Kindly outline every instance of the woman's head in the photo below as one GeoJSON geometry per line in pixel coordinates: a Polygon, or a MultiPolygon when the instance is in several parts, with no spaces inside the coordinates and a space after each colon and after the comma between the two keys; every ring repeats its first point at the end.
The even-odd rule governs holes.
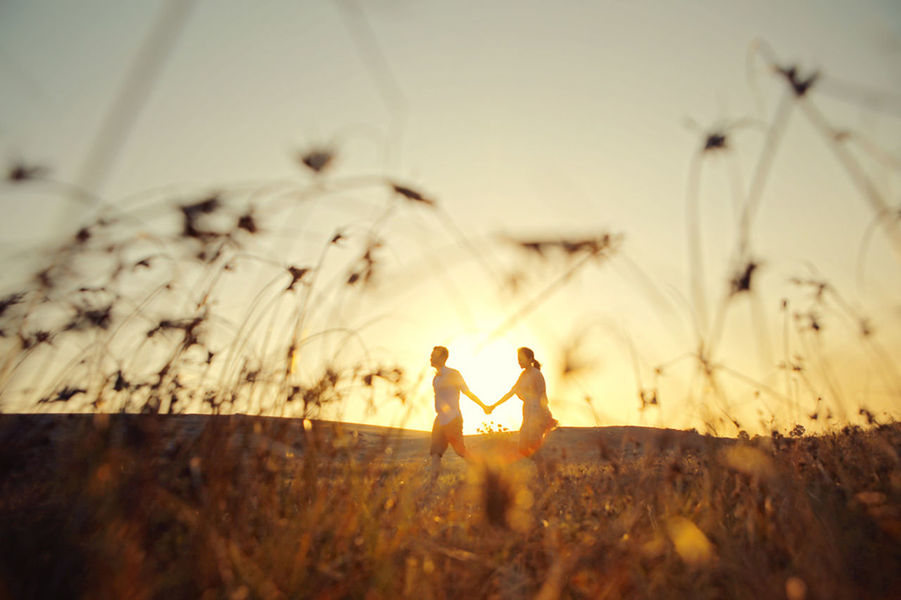
{"type": "Polygon", "coordinates": [[[541,364],[534,358],[534,353],[529,347],[520,347],[517,352],[517,355],[519,364],[522,368],[533,367],[540,370],[541,364]]]}

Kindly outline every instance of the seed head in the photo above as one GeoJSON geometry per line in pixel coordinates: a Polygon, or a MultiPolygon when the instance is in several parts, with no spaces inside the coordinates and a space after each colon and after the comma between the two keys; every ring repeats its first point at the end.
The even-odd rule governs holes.
{"type": "Polygon", "coordinates": [[[819,77],[819,73],[815,71],[807,76],[807,78],[802,78],[796,66],[789,67],[781,67],[777,69],[780,74],[785,77],[797,97],[803,97],[816,81],[819,77]]]}
{"type": "Polygon", "coordinates": [[[300,162],[306,167],[317,174],[321,173],[331,165],[334,158],[333,152],[328,149],[321,148],[312,150],[300,155],[300,162]]]}
{"type": "Polygon", "coordinates": [[[743,268],[734,275],[731,281],[731,295],[735,295],[741,293],[751,291],[753,274],[759,265],[753,261],[749,261],[743,268]]]}
{"type": "Polygon", "coordinates": [[[422,195],[420,192],[409,187],[393,183],[391,185],[394,192],[411,201],[425,204],[431,206],[435,206],[435,201],[422,195]]]}
{"type": "Polygon", "coordinates": [[[44,167],[24,164],[26,163],[19,162],[10,167],[7,173],[6,180],[12,183],[21,183],[27,181],[38,179],[45,176],[49,170],[44,167]]]}
{"type": "Polygon", "coordinates": [[[286,288],[285,291],[292,291],[297,283],[302,281],[305,275],[309,272],[310,268],[305,268],[297,267],[292,265],[288,267],[288,271],[291,277],[291,281],[286,288]]]}

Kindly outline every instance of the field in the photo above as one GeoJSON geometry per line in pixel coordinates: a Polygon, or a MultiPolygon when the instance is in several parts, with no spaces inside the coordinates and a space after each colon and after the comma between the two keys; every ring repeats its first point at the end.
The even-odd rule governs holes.
{"type": "Polygon", "coordinates": [[[507,461],[516,433],[493,433],[466,438],[480,462],[472,466],[449,454],[437,479],[431,478],[426,433],[296,419],[183,415],[3,415],[0,419],[3,477],[0,510],[0,597],[182,598],[621,598],[893,598],[901,587],[901,428],[895,423],[866,430],[851,428],[823,437],[714,438],[693,432],[642,428],[561,428],[553,432],[536,460],[507,461]]]}

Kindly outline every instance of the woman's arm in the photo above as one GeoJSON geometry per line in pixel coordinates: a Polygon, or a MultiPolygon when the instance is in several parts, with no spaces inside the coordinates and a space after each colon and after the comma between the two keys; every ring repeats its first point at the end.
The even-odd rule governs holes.
{"type": "Polygon", "coordinates": [[[505,402],[515,394],[515,386],[503,396],[495,403],[491,407],[492,409],[500,405],[505,402]]]}
{"type": "Polygon", "coordinates": [[[493,409],[507,401],[510,398],[516,393],[520,386],[520,382],[522,381],[525,371],[522,372],[516,382],[506,394],[499,400],[493,404],[489,408],[489,414],[493,409]]]}

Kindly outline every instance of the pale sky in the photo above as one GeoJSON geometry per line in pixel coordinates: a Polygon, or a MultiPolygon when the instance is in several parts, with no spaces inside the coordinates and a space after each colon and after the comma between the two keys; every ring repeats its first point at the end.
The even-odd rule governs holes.
{"type": "MultiPolygon", "coordinates": [[[[729,154],[706,157],[701,171],[699,201],[709,303],[715,304],[727,285],[738,212],[786,84],[768,69],[761,43],[784,65],[821,73],[810,99],[836,128],[853,131],[893,156],[894,163],[856,154],[888,205],[898,207],[901,127],[901,5],[894,1],[618,2],[378,2],[197,2],[188,10],[146,95],[140,97],[121,146],[94,182],[83,180],[92,148],[165,2],[5,2],[0,7],[0,146],[4,160],[48,165],[58,180],[90,184],[110,204],[141,191],[173,185],[175,190],[221,189],[235,182],[306,180],[296,161],[297,151],[328,144],[338,152],[334,176],[386,175],[422,190],[438,202],[452,226],[420,206],[384,224],[390,278],[360,302],[342,301],[340,321],[360,329],[378,360],[396,360],[427,378],[430,347],[444,343],[475,392],[492,403],[516,378],[515,348],[529,344],[545,364],[553,409],[564,425],[649,424],[689,428],[711,418],[693,399],[688,366],[660,382],[661,407],[639,412],[633,358],[640,363],[644,388],[651,384],[654,368],[695,350],[685,214],[690,173],[706,132],[744,119],[746,123],[728,132],[729,154]],[[498,273],[506,273],[513,259],[502,238],[585,236],[607,231],[624,234],[620,256],[600,266],[589,265],[485,348],[479,344],[560,275],[566,263],[518,263],[532,271],[531,284],[515,297],[498,289],[498,273]],[[561,348],[577,338],[594,368],[565,382],[558,376],[561,348]],[[642,283],[632,264],[654,284],[642,283]]],[[[718,359],[769,385],[781,386],[780,299],[791,296],[799,311],[808,295],[787,282],[792,277],[824,277],[860,312],[879,324],[877,341],[896,349],[901,339],[901,282],[898,256],[879,232],[859,251],[874,215],[824,138],[797,109],[776,148],[753,231],[753,255],[761,264],[755,301],[736,298],[718,359]]],[[[335,203],[299,210],[274,225],[269,251],[285,264],[308,264],[337,226],[364,228],[381,210],[356,198],[340,197],[335,203]]],[[[56,235],[80,215],[56,194],[23,197],[6,191],[0,241],[10,253],[56,235]]],[[[857,377],[868,351],[836,356],[861,343],[840,336],[842,317],[836,315],[821,352],[849,368],[839,394],[852,413],[863,403],[899,416],[898,389],[872,373],[857,377]]],[[[771,409],[788,421],[812,408],[764,406],[746,390],[734,390],[735,410],[752,420],[771,409]]],[[[341,417],[392,425],[401,420],[392,405],[373,416],[347,405],[341,417]]],[[[431,401],[424,387],[404,425],[429,428],[431,401]]],[[[495,418],[516,428],[517,402],[495,418]]],[[[482,417],[466,408],[467,431],[473,431],[482,417]]]]}

